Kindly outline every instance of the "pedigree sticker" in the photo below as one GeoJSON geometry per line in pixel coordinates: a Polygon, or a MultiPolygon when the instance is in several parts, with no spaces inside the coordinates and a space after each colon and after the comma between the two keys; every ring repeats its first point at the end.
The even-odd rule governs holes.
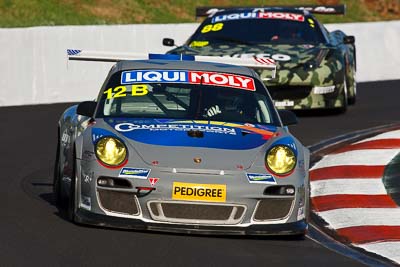
{"type": "Polygon", "coordinates": [[[226,185],[218,184],[198,184],[188,183],[174,182],[172,192],[172,199],[181,200],[197,201],[218,202],[226,202],[226,185]]]}
{"type": "Polygon", "coordinates": [[[255,91],[255,84],[253,78],[244,76],[226,73],[209,72],[199,71],[168,70],[134,70],[130,71],[123,71],[121,77],[121,84],[148,83],[182,83],[199,84],[217,86],[231,87],[251,91],[255,91]]]}

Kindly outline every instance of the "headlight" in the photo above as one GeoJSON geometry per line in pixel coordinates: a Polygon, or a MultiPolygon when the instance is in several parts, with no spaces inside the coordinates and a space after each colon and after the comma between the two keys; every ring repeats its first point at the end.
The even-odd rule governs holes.
{"type": "Polygon", "coordinates": [[[96,144],[95,151],[96,149],[96,155],[99,160],[106,165],[115,166],[121,165],[125,160],[127,155],[127,150],[124,144],[119,140],[115,138],[111,137],[102,137],[96,144]]]}
{"type": "Polygon", "coordinates": [[[293,151],[293,150],[286,146],[280,145],[278,145],[269,150],[269,151],[266,155],[265,160],[267,168],[271,170],[274,173],[281,176],[288,174],[293,170],[296,164],[296,157],[293,151]]]}

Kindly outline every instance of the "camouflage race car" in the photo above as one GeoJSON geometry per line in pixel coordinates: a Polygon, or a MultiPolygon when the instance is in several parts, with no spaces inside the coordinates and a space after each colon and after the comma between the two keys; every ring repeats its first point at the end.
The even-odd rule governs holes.
{"type": "MultiPolygon", "coordinates": [[[[171,59],[163,54],[161,59],[119,61],[112,67],[95,101],[86,101],[68,108],[61,117],[58,124],[58,144],[54,178],[54,194],[59,208],[67,210],[69,220],[81,223],[126,228],[191,233],[254,234],[288,234],[303,236],[307,229],[307,216],[309,208],[309,151],[284,126],[296,123],[296,116],[285,110],[277,112],[265,87],[254,71],[248,68],[225,64],[171,59]]],[[[77,58],[84,53],[79,50],[74,50],[69,53],[77,58]]]]}
{"type": "MultiPolygon", "coordinates": [[[[344,14],[344,6],[326,6],[318,7],[314,6],[309,8],[282,7],[254,8],[198,8],[197,15],[209,15],[184,45],[167,52],[174,54],[186,54],[220,56],[246,58],[255,56],[274,60],[277,65],[277,76],[270,80],[269,71],[257,70],[268,89],[278,109],[314,109],[323,108],[334,109],[345,112],[348,104],[354,104],[356,100],[356,69],[355,40],[354,36],[348,36],[339,30],[330,32],[310,13],[331,14],[344,14]]],[[[169,46],[175,46],[173,39],[165,38],[163,44],[169,46]]]]}

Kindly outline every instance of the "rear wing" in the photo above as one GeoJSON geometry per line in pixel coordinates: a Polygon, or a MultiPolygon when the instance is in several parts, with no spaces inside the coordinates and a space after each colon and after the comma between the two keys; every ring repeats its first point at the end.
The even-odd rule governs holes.
{"type": "Polygon", "coordinates": [[[221,63],[247,67],[249,68],[256,69],[271,70],[271,76],[267,79],[274,79],[276,76],[276,70],[277,68],[274,60],[267,58],[259,58],[255,57],[242,59],[242,58],[223,57],[213,56],[199,56],[164,54],[152,54],[121,52],[90,51],[86,50],[67,49],[68,60],[88,61],[111,62],[117,62],[125,60],[141,60],[156,59],[179,60],[186,60],[204,62],[221,63]]]}
{"type": "Polygon", "coordinates": [[[223,11],[246,9],[253,9],[253,12],[257,12],[270,10],[272,8],[292,9],[291,8],[298,10],[305,10],[311,13],[315,14],[338,15],[344,15],[347,7],[343,4],[340,5],[303,5],[281,6],[271,6],[253,7],[249,6],[225,7],[220,6],[218,7],[213,7],[209,6],[199,7],[196,8],[196,17],[210,17],[218,12],[223,11]]]}

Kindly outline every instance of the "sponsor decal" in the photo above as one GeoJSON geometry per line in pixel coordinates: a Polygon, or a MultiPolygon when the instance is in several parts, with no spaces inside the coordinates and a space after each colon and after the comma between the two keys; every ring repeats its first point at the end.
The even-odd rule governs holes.
{"type": "Polygon", "coordinates": [[[209,43],[209,41],[192,41],[189,46],[192,47],[203,47],[208,45],[209,43]]]}
{"type": "Polygon", "coordinates": [[[150,169],[142,168],[135,168],[125,167],[123,168],[122,168],[119,174],[119,177],[130,178],[147,179],[148,176],[151,170],[150,169]]]}
{"type": "Polygon", "coordinates": [[[224,24],[222,23],[217,23],[215,24],[210,24],[206,25],[202,28],[201,33],[207,33],[211,31],[218,31],[222,30],[224,24]]]}
{"type": "Polygon", "coordinates": [[[92,128],[92,138],[93,144],[95,144],[97,140],[104,136],[114,136],[116,135],[111,132],[101,128],[92,128]]]}
{"type": "Polygon", "coordinates": [[[62,146],[67,147],[69,147],[70,142],[71,138],[68,133],[68,131],[66,128],[63,133],[61,138],[61,142],[62,146]]]}
{"type": "Polygon", "coordinates": [[[300,220],[305,219],[305,216],[304,207],[300,207],[298,210],[297,217],[298,222],[300,220]]]}
{"type": "Polygon", "coordinates": [[[183,83],[198,84],[230,87],[247,90],[255,91],[255,86],[254,79],[249,77],[231,74],[211,72],[195,71],[173,70],[135,70],[133,71],[123,71],[121,77],[121,84],[144,83],[177,83],[175,82],[183,83]]]}
{"type": "Polygon", "coordinates": [[[275,101],[274,103],[276,107],[289,107],[294,106],[294,101],[275,101]]]}
{"type": "Polygon", "coordinates": [[[91,209],[91,198],[83,195],[82,194],[81,199],[80,207],[90,211],[91,209]]]}
{"type": "Polygon", "coordinates": [[[130,86],[127,90],[126,86],[118,86],[114,88],[109,88],[103,92],[107,95],[107,99],[123,97],[127,97],[127,91],[132,96],[142,96],[147,95],[149,91],[147,85],[143,85],[138,84],[130,86]],[[129,92],[128,90],[129,88],[130,90],[129,92]]]}
{"type": "Polygon", "coordinates": [[[335,91],[335,85],[331,85],[333,86],[316,86],[313,88],[314,94],[326,94],[331,93],[335,91]]]}
{"type": "Polygon", "coordinates": [[[223,55],[222,57],[242,58],[245,59],[251,58],[264,59],[272,59],[278,61],[290,61],[291,59],[292,58],[288,55],[284,54],[272,54],[272,55],[268,53],[241,53],[243,54],[239,54],[223,55]]]}
{"type": "Polygon", "coordinates": [[[214,16],[212,20],[212,24],[217,22],[233,20],[246,19],[278,19],[295,21],[302,22],[304,21],[304,16],[301,14],[290,13],[282,12],[244,12],[240,13],[235,13],[224,15],[214,16]]]}
{"type": "Polygon", "coordinates": [[[93,179],[94,173],[92,172],[88,174],[87,174],[82,171],[82,178],[85,183],[91,183],[93,179]]]}
{"type": "Polygon", "coordinates": [[[218,184],[200,184],[186,183],[174,182],[172,192],[172,199],[181,200],[199,201],[216,202],[226,202],[226,185],[218,184]]]}
{"type": "Polygon", "coordinates": [[[217,126],[197,125],[189,124],[141,124],[125,123],[115,124],[115,129],[120,132],[128,132],[136,130],[162,131],[185,131],[196,130],[203,131],[209,133],[214,133],[225,134],[236,135],[236,132],[234,128],[230,128],[217,126]]]}
{"type": "Polygon", "coordinates": [[[333,7],[321,6],[317,6],[315,7],[300,7],[297,9],[302,10],[306,10],[310,12],[328,13],[336,14],[334,13],[339,12],[333,7]]]}
{"type": "Polygon", "coordinates": [[[251,183],[255,183],[272,184],[276,184],[276,180],[275,179],[272,175],[268,174],[250,173],[246,173],[248,180],[251,183]]]}
{"type": "Polygon", "coordinates": [[[150,178],[148,179],[152,187],[159,181],[159,178],[150,178]]]}
{"type": "Polygon", "coordinates": [[[236,123],[224,122],[205,120],[185,120],[163,119],[145,119],[123,118],[114,118],[113,120],[105,119],[105,122],[125,137],[136,142],[153,145],[157,145],[173,147],[193,147],[216,148],[232,150],[244,150],[259,147],[272,137],[276,131],[277,127],[269,125],[247,125],[236,123]],[[203,138],[193,138],[188,135],[188,131],[198,131],[203,133],[203,138]]]}

